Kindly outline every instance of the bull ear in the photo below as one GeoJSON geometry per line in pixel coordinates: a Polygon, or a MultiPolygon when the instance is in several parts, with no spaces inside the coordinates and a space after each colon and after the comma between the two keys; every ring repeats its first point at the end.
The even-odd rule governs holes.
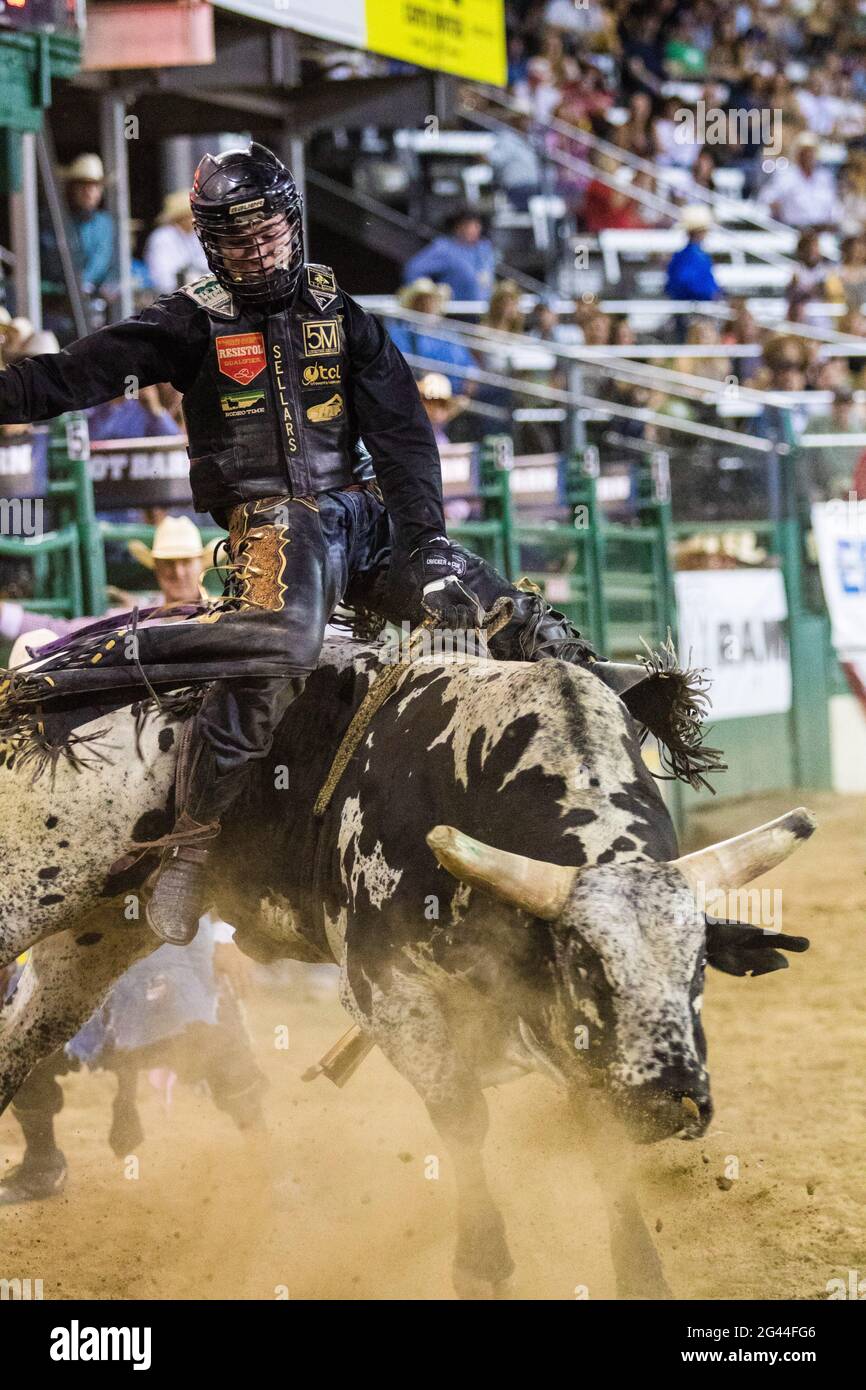
{"type": "Polygon", "coordinates": [[[545,920],[552,920],[560,915],[569,898],[577,870],[497,849],[462,833],[453,827],[440,825],[427,834],[427,842],[441,865],[459,879],[545,920]]]}
{"type": "Polygon", "coordinates": [[[735,976],[760,975],[788,967],[788,961],[783,952],[801,953],[807,950],[810,944],[807,938],[766,931],[749,924],[706,916],[707,961],[715,969],[735,976]]]}
{"type": "Polygon", "coordinates": [[[816,829],[816,819],[806,808],[800,807],[772,821],[731,839],[671,861],[694,890],[706,889],[708,885],[723,889],[740,887],[772,868],[789,856],[816,829]]]}

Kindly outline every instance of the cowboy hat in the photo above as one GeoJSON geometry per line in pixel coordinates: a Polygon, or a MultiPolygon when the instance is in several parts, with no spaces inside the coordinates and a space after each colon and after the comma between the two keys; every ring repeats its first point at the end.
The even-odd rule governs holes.
{"type": "Polygon", "coordinates": [[[713,224],[713,219],[711,209],[703,204],[697,204],[684,207],[681,214],[680,227],[687,232],[702,230],[709,230],[713,224]]]}
{"type": "Polygon", "coordinates": [[[204,558],[204,549],[201,535],[198,528],[189,517],[166,516],[156,525],[151,548],[139,539],[130,540],[127,547],[130,554],[144,566],[152,571],[157,560],[204,558]]]}
{"type": "Polygon", "coordinates": [[[431,372],[424,375],[418,382],[418,390],[423,400],[450,401],[453,395],[452,385],[448,377],[441,373],[431,372]]]}
{"type": "Polygon", "coordinates": [[[49,330],[40,329],[32,333],[30,337],[25,340],[17,350],[17,355],[24,357],[34,356],[40,354],[52,354],[60,352],[60,344],[55,334],[49,330]]]}
{"type": "Polygon", "coordinates": [[[451,380],[442,373],[431,372],[424,375],[416,384],[423,401],[435,402],[448,407],[448,422],[464,410],[468,402],[467,397],[462,395],[454,396],[451,380]]]}
{"type": "Polygon", "coordinates": [[[98,154],[90,153],[85,153],[79,155],[70,165],[58,171],[59,177],[69,181],[103,183],[107,181],[102,159],[98,154]]]}
{"type": "Polygon", "coordinates": [[[422,295],[433,295],[439,298],[441,308],[447,303],[451,296],[451,290],[450,286],[438,283],[428,277],[422,277],[399,289],[396,296],[398,302],[403,308],[411,309],[414,301],[422,295]]]}
{"type": "Polygon", "coordinates": [[[191,215],[189,189],[177,189],[164,196],[162,208],[156,220],[156,225],[165,225],[177,222],[183,217],[191,215]]]}

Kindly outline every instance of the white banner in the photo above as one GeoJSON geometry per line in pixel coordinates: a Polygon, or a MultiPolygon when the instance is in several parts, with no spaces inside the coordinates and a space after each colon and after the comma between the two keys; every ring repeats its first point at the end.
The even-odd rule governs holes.
{"type": "Polygon", "coordinates": [[[217,6],[275,25],[295,29],[301,32],[357,47],[365,48],[367,24],[365,0],[216,0],[217,6]]]}
{"type": "Polygon", "coordinates": [[[711,682],[711,720],[720,720],[756,715],[785,712],[791,708],[791,672],[786,631],[787,605],[782,573],[774,569],[745,570],[683,571],[675,575],[679,631],[679,653],[682,664],[706,669],[705,674],[711,682]]]}
{"type": "Polygon", "coordinates": [[[833,645],[839,657],[860,665],[866,657],[866,502],[853,499],[849,501],[835,500],[812,506],[812,522],[824,594],[831,620],[833,645]]]}

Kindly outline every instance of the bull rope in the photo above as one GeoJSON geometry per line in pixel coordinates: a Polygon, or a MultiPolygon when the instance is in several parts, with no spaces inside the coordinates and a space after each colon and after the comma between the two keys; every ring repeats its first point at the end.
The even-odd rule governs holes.
{"type": "MultiPolygon", "coordinates": [[[[435,625],[435,619],[425,618],[410,636],[407,657],[381,669],[348,726],[333,758],[330,769],[314,804],[313,814],[317,819],[323,816],[349,762],[356,751],[372,719],[384,703],[398,688],[407,674],[416,666],[429,632],[435,625]]],[[[475,630],[487,638],[494,636],[511,621],[514,606],[506,596],[501,596],[481,618],[475,630]]]]}

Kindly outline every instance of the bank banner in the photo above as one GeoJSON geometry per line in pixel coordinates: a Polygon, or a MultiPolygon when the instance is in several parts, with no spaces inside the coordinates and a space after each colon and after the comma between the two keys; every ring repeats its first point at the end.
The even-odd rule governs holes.
{"type": "Polygon", "coordinates": [[[683,571],[675,575],[679,633],[679,656],[684,665],[704,668],[711,683],[711,721],[785,712],[791,708],[791,673],[786,629],[787,605],[782,573],[774,569],[683,571]]]}
{"type": "Polygon", "coordinates": [[[418,65],[494,85],[505,86],[506,71],[504,0],[216,0],[218,7],[316,36],[418,65]]]}

